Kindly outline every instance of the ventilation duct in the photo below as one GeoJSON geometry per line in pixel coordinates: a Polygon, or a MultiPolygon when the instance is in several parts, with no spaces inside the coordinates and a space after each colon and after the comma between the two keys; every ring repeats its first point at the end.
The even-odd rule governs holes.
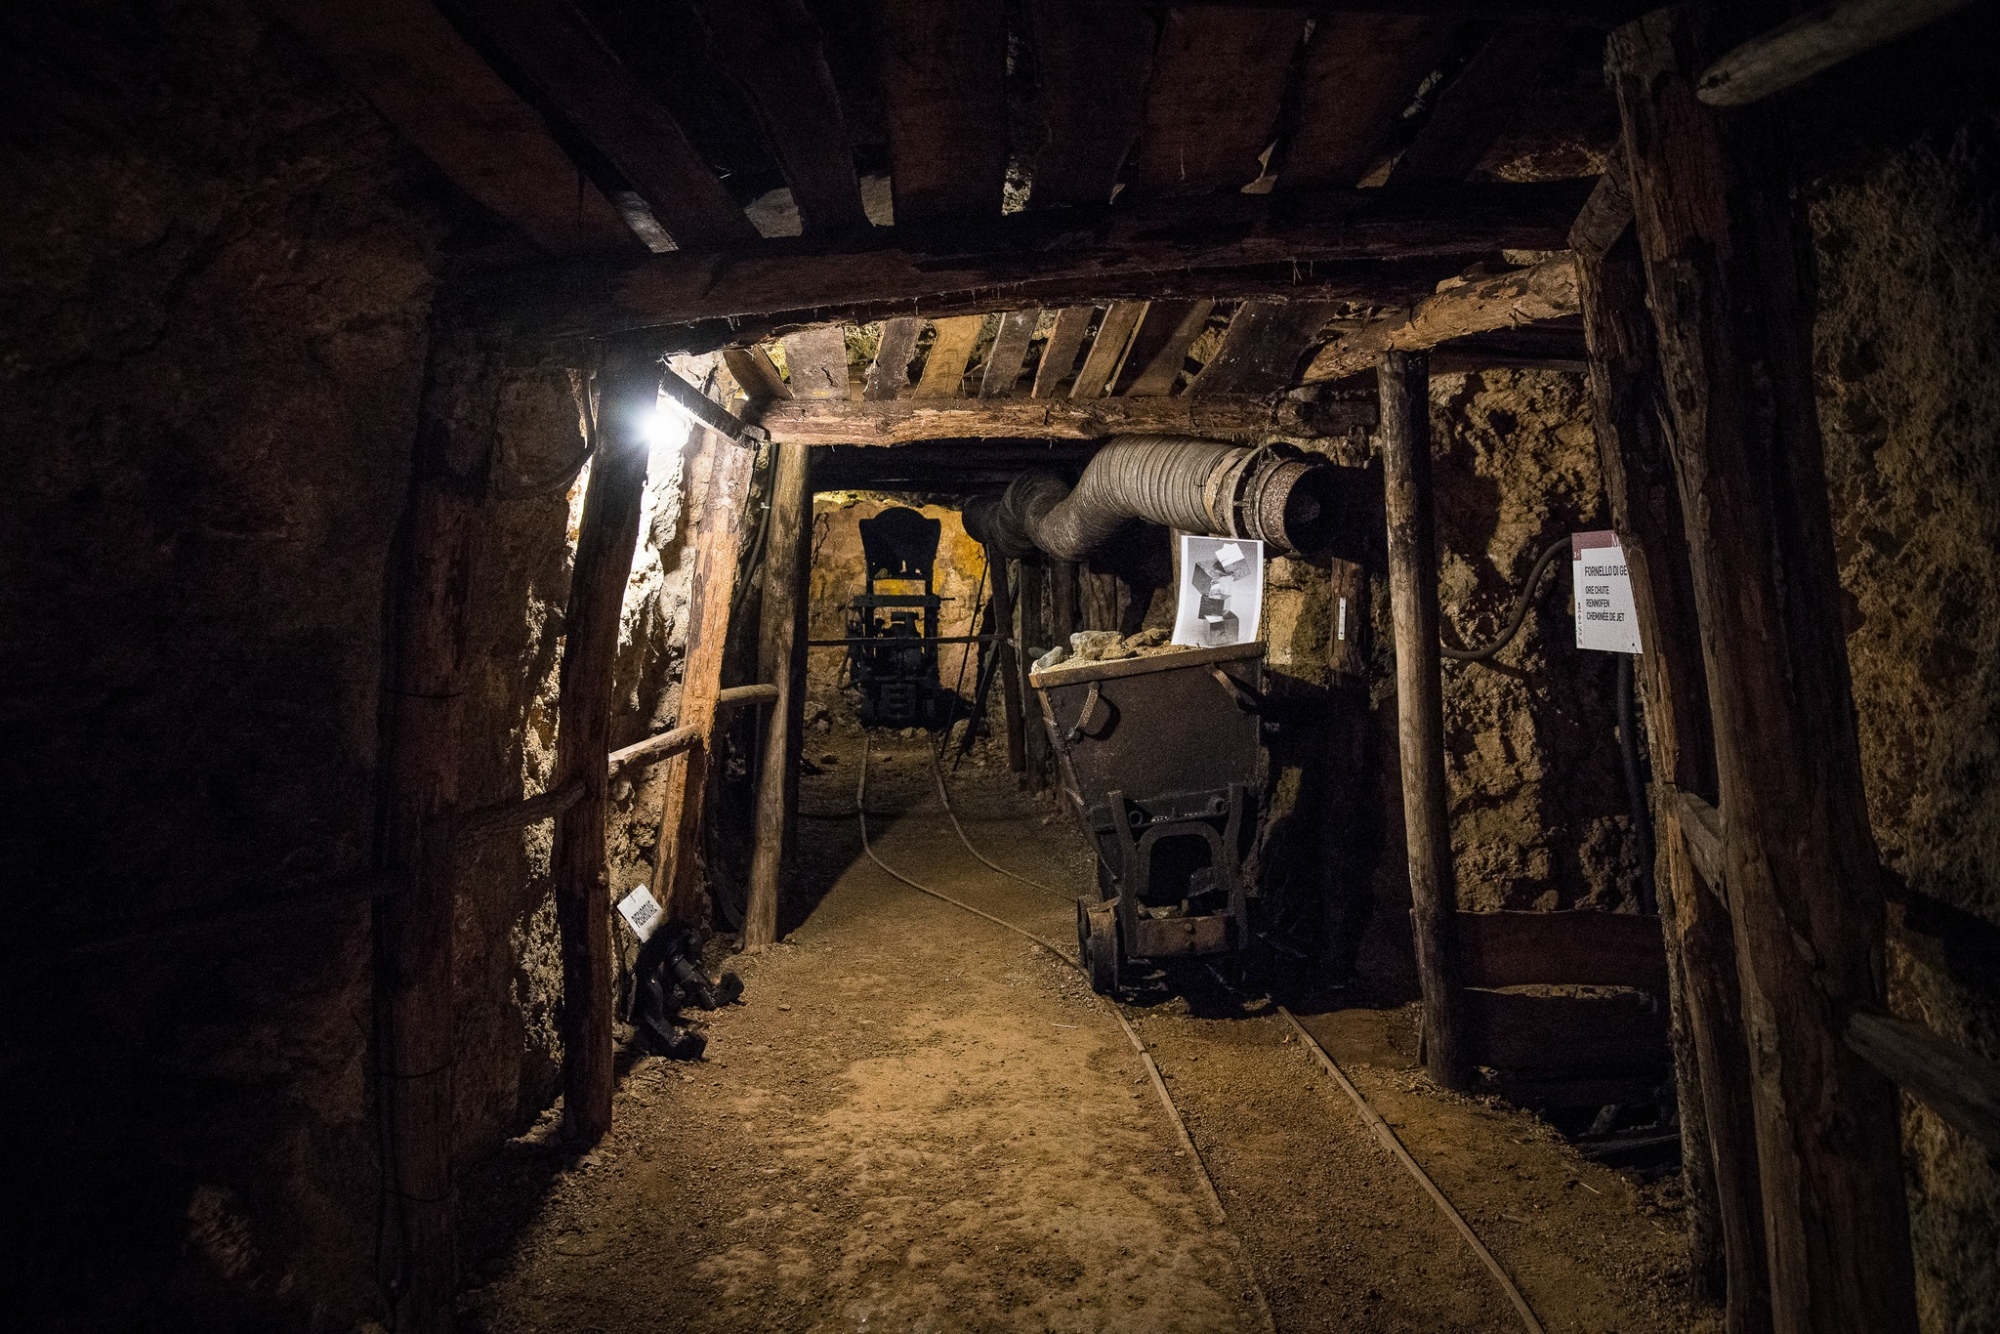
{"type": "Polygon", "coordinates": [[[1080,560],[1107,541],[1130,520],[1143,520],[1187,533],[1257,539],[1278,550],[1316,551],[1331,539],[1331,468],[1284,446],[1248,447],[1184,436],[1126,436],[1112,439],[1092,458],[1073,489],[1055,472],[1036,470],[1016,478],[999,498],[983,497],[966,505],[964,519],[969,534],[1012,559],[1039,550],[1061,560],[1080,560]]]}

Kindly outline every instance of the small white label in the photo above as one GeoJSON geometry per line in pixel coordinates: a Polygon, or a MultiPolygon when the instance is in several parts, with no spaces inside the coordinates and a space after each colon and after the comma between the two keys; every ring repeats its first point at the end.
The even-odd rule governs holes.
{"type": "Polygon", "coordinates": [[[1337,622],[1336,637],[1338,641],[1346,642],[1347,637],[1347,618],[1348,600],[1344,597],[1339,597],[1337,601],[1337,622]]]}
{"type": "Polygon", "coordinates": [[[645,885],[639,885],[617,904],[617,909],[641,943],[647,942],[659,924],[662,912],[661,906],[645,885]]]}
{"type": "Polygon", "coordinates": [[[1630,575],[1616,532],[1600,531],[1572,534],[1572,556],[1577,646],[1584,649],[1633,654],[1642,653],[1630,575]]]}

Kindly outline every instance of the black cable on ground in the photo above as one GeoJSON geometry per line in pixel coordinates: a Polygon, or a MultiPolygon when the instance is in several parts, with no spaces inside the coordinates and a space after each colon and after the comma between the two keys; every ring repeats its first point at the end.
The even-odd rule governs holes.
{"type": "Polygon", "coordinates": [[[1552,542],[1540,555],[1519,595],[1506,625],[1497,638],[1487,645],[1474,649],[1460,649],[1440,642],[1442,656],[1456,661],[1475,662],[1488,660],[1513,640],[1523,624],[1534,595],[1544,576],[1558,554],[1570,547],[1571,539],[1567,535],[1552,542]]]}

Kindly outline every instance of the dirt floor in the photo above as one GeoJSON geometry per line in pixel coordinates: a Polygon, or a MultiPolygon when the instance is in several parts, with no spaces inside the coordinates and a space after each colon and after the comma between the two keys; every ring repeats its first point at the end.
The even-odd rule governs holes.
{"type": "MultiPolygon", "coordinates": [[[[837,732],[808,744],[823,772],[804,781],[803,861],[786,942],[733,963],[747,984],[743,1004],[707,1018],[708,1056],[694,1065],[642,1057],[623,1074],[611,1136],[581,1161],[564,1157],[553,1114],[468,1187],[468,1208],[482,1229],[470,1248],[464,1326],[481,1331],[761,1330],[1506,1331],[1523,1327],[1498,1286],[1263,999],[1246,1000],[1200,969],[1143,982],[1125,1010],[1158,1062],[1229,1215],[1220,1227],[1137,1054],[1077,973],[1019,937],[901,885],[864,857],[852,812],[860,742],[837,732]]],[[[1438,1093],[1415,1068],[1411,1010],[1342,1008],[1287,998],[1509,1269],[1548,1330],[1627,1334],[1705,1328],[1682,1304],[1684,1250],[1670,1197],[1581,1158],[1531,1116],[1438,1093]]],[[[922,739],[875,741],[868,799],[876,854],[896,869],[1063,944],[1074,940],[1072,894],[1090,883],[1088,851],[1067,820],[1021,794],[996,764],[960,769],[952,790],[969,835],[991,859],[1066,892],[1059,898],[980,867],[956,840],[936,795],[922,739]]]]}

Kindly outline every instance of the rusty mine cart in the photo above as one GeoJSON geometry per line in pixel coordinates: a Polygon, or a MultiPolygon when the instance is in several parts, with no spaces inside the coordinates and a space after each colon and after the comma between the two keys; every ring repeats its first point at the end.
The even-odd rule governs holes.
{"type": "Polygon", "coordinates": [[[1249,901],[1255,895],[1254,870],[1246,865],[1258,831],[1266,772],[1262,739],[1262,642],[1048,668],[1029,676],[1058,756],[1062,787],[1094,845],[1098,864],[1098,894],[1077,903],[1078,947],[1093,987],[1099,994],[1116,995],[1127,961],[1242,954],[1250,944],[1249,901]]]}

